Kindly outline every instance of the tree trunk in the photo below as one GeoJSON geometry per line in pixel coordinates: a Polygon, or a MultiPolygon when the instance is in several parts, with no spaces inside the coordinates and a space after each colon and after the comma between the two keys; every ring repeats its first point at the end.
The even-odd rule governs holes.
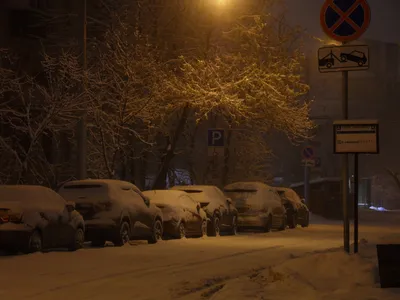
{"type": "Polygon", "coordinates": [[[189,166],[189,170],[191,182],[191,184],[193,184],[198,181],[195,170],[195,161],[194,152],[196,139],[197,133],[199,127],[198,124],[196,124],[191,138],[190,145],[190,153],[189,166]]]}
{"type": "Polygon", "coordinates": [[[225,148],[224,157],[224,163],[223,168],[221,181],[222,185],[223,186],[227,185],[229,169],[230,153],[230,146],[232,134],[232,130],[228,130],[228,131],[225,148]]]}
{"type": "Polygon", "coordinates": [[[145,151],[143,151],[141,157],[135,161],[140,165],[137,171],[138,171],[135,177],[135,179],[137,175],[139,177],[138,180],[135,180],[136,184],[139,189],[143,190],[146,188],[145,184],[146,186],[147,167],[147,152],[145,151]]]}
{"type": "Polygon", "coordinates": [[[175,131],[172,138],[167,144],[162,161],[161,167],[153,186],[153,189],[166,189],[166,177],[172,160],[175,156],[175,150],[180,136],[181,136],[188,118],[189,110],[188,104],[184,106],[184,107],[177,126],[176,125],[175,131]]]}

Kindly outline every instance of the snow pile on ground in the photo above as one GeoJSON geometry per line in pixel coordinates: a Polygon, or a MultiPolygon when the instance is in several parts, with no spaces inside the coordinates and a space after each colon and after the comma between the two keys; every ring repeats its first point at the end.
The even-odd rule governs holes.
{"type": "Polygon", "coordinates": [[[350,299],[367,300],[389,300],[400,299],[400,289],[380,289],[376,255],[376,246],[364,241],[360,246],[360,255],[349,255],[344,253],[342,249],[334,249],[319,253],[312,253],[299,257],[294,257],[277,266],[263,269],[259,269],[246,276],[229,281],[224,286],[219,286],[219,290],[209,299],[217,300],[224,299],[239,299],[308,300],[346,300],[350,299]]]}

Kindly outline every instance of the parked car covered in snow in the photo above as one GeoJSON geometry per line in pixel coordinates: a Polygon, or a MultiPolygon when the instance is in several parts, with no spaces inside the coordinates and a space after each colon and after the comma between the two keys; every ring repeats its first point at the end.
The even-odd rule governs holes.
{"type": "Polygon", "coordinates": [[[7,251],[30,253],[52,248],[67,248],[70,250],[76,250],[83,247],[85,227],[83,218],[75,209],[74,203],[68,203],[62,197],[52,190],[48,188],[40,186],[17,185],[11,186],[0,186],[0,248],[7,251]]]}
{"type": "Polygon", "coordinates": [[[208,236],[216,236],[223,232],[223,233],[236,234],[237,228],[237,217],[238,213],[231,200],[225,196],[221,190],[214,186],[202,185],[189,185],[187,186],[175,186],[170,189],[175,190],[179,190],[188,193],[196,202],[200,203],[201,208],[203,208],[206,213],[209,220],[207,227],[208,236]]]}
{"type": "Polygon", "coordinates": [[[59,192],[65,199],[76,202],[76,208],[82,215],[85,221],[86,227],[86,241],[90,241],[93,246],[104,246],[106,241],[111,241],[117,246],[121,246],[133,239],[138,240],[146,240],[150,243],[155,243],[161,239],[163,231],[162,218],[162,213],[160,209],[150,202],[135,185],[128,182],[117,180],[90,179],[86,180],[71,181],[66,183],[59,189],[59,192]]]}
{"type": "Polygon", "coordinates": [[[163,214],[164,235],[168,237],[179,238],[196,236],[200,237],[207,234],[207,216],[205,212],[201,207],[199,203],[194,200],[190,195],[185,192],[176,190],[152,190],[143,192],[143,195],[149,198],[153,204],[154,204],[162,210],[163,214]]]}
{"type": "Polygon", "coordinates": [[[295,191],[289,188],[279,187],[275,187],[276,190],[281,198],[281,200],[286,209],[287,215],[288,224],[290,228],[296,228],[298,224],[304,227],[309,227],[309,210],[307,206],[304,202],[295,191]]]}
{"type": "Polygon", "coordinates": [[[272,187],[260,182],[239,182],[227,185],[224,189],[225,195],[231,198],[239,213],[238,222],[238,228],[240,229],[261,228],[264,232],[268,232],[272,229],[286,230],[286,214],[285,209],[278,194],[272,187]]]}

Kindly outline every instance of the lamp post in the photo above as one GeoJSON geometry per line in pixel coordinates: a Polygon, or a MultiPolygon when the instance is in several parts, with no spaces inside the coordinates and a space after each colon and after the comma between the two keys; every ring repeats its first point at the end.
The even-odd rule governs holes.
{"type": "MultiPolygon", "coordinates": [[[[77,173],[76,175],[78,179],[83,179],[87,178],[87,120],[87,113],[86,108],[81,112],[80,118],[78,122],[77,135],[77,173]]],[[[86,76],[87,66],[87,0],[83,0],[81,9],[82,13],[82,38],[81,42],[82,44],[82,61],[84,76],[83,88],[84,90],[84,104],[86,100],[86,88],[87,80],[86,76]]]]}

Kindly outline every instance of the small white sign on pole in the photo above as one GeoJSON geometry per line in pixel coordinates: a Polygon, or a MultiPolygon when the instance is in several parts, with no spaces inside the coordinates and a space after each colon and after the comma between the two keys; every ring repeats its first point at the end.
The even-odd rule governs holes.
{"type": "Polygon", "coordinates": [[[375,154],[379,154],[379,124],[377,120],[339,120],[333,122],[334,136],[334,153],[337,154],[344,153],[375,154]]]}

